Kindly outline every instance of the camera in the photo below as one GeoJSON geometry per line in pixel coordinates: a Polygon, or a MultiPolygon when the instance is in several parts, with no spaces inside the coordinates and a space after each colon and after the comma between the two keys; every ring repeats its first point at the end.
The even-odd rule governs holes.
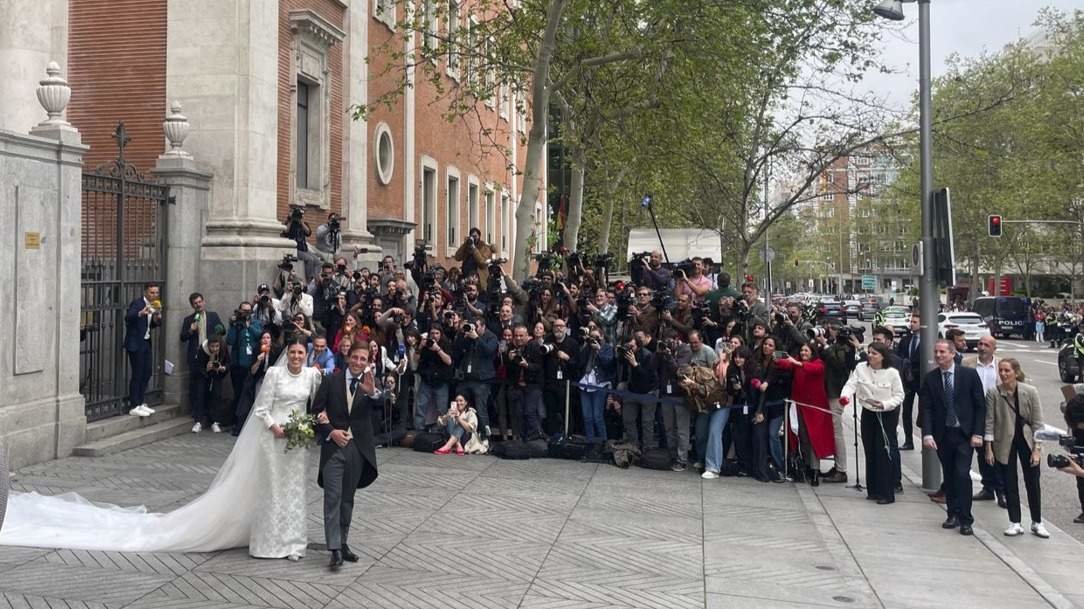
{"type": "Polygon", "coordinates": [[[615,352],[617,356],[623,358],[627,357],[628,353],[630,352],[627,346],[623,345],[619,345],[615,347],[615,352]]]}
{"type": "Polygon", "coordinates": [[[680,262],[676,265],[676,270],[682,273],[683,276],[688,277],[692,276],[694,273],[694,265],[691,259],[687,259],[680,262]]]}
{"type": "Polygon", "coordinates": [[[341,228],[340,220],[338,216],[332,215],[329,219],[327,223],[329,230],[334,233],[338,233],[341,228]]]}
{"type": "Polygon", "coordinates": [[[300,297],[303,292],[303,286],[299,283],[295,283],[291,291],[295,297],[300,297]]]}
{"type": "Polygon", "coordinates": [[[297,256],[289,254],[284,255],[282,259],[278,265],[278,268],[282,270],[289,271],[293,270],[293,263],[299,260],[297,256]]]}
{"type": "Polygon", "coordinates": [[[473,332],[474,328],[473,324],[468,322],[468,323],[463,324],[462,328],[462,332],[467,333],[473,332]]]}
{"type": "Polygon", "coordinates": [[[787,320],[786,314],[779,312],[775,312],[772,316],[774,322],[777,326],[785,324],[787,320]]]}
{"type": "Polygon", "coordinates": [[[858,326],[842,326],[839,330],[836,337],[837,344],[844,345],[849,345],[852,338],[856,339],[860,343],[864,343],[864,336],[865,328],[858,326]]]}
{"type": "Polygon", "coordinates": [[[289,214],[287,219],[287,223],[302,222],[305,212],[303,207],[297,206],[292,206],[289,214]]]}
{"type": "Polygon", "coordinates": [[[658,312],[667,311],[671,311],[671,312],[677,308],[677,302],[669,291],[657,291],[652,298],[652,305],[658,312]]]}
{"type": "Polygon", "coordinates": [[[548,355],[555,350],[555,345],[547,343],[542,343],[541,347],[544,354],[548,355]]]}
{"type": "Polygon", "coordinates": [[[412,260],[408,261],[403,264],[404,268],[414,271],[419,272],[423,271],[426,267],[426,261],[427,251],[425,241],[416,243],[412,258],[412,260]]]}

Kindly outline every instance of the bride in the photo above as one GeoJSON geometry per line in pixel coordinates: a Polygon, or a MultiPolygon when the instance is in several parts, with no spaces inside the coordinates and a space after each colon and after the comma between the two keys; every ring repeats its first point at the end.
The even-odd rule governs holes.
{"type": "Polygon", "coordinates": [[[11,493],[0,533],[0,545],[134,552],[203,552],[247,546],[252,557],[300,559],[307,545],[305,482],[305,450],[286,451],[282,427],[292,411],[305,412],[321,381],[321,371],[303,366],[307,353],[304,342],[288,343],[285,366],[278,365],[268,370],[250,416],[227,459],[206,492],[189,503],[169,513],[148,513],[144,506],[128,508],[93,502],[73,493],[47,497],[33,493],[11,493]]]}

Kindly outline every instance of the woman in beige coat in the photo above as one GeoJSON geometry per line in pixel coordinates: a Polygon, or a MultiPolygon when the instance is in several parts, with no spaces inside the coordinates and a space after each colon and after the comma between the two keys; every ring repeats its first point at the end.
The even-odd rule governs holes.
{"type": "Polygon", "coordinates": [[[1034,432],[1043,426],[1042,413],[1038,392],[1035,387],[1024,383],[1025,378],[1018,361],[1012,358],[1004,358],[998,364],[999,384],[986,393],[987,410],[985,429],[985,455],[987,463],[991,465],[996,461],[1005,482],[1010,526],[1003,532],[1008,537],[1022,534],[1020,501],[1017,477],[1017,459],[1022,469],[1032,523],[1031,532],[1042,539],[1050,537],[1041,520],[1041,498],[1039,480],[1041,457],[1040,443],[1034,432]]]}

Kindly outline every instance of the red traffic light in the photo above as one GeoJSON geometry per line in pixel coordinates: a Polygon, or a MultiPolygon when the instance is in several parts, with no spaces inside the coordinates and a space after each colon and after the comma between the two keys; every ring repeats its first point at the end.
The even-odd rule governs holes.
{"type": "Polygon", "coordinates": [[[1002,237],[1002,215],[990,215],[988,218],[988,233],[990,237],[1002,237]]]}

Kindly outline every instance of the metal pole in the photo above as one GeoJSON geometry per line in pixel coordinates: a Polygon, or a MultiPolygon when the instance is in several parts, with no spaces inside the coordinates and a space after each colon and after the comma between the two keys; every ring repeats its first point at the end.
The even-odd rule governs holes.
{"type": "MultiPolygon", "coordinates": [[[[918,0],[920,44],[920,141],[921,179],[921,229],[923,253],[923,274],[920,281],[920,308],[921,322],[920,354],[923,362],[922,371],[930,371],[935,365],[933,359],[934,344],[937,339],[936,320],[938,308],[938,291],[936,279],[936,265],[933,235],[933,191],[934,183],[932,159],[932,127],[930,0],[918,0]]],[[[940,464],[935,451],[923,445],[922,456],[922,482],[925,489],[936,490],[941,482],[940,464]]]]}

